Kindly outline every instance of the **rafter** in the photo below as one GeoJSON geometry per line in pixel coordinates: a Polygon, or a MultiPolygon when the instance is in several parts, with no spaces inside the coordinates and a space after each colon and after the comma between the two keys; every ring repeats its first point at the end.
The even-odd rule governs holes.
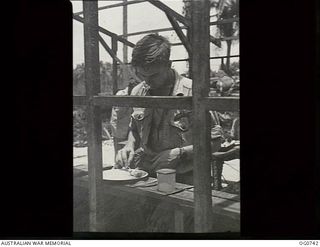
{"type": "MultiPolygon", "coordinates": [[[[161,10],[165,12],[165,14],[175,18],[175,19],[183,24],[188,28],[192,27],[191,26],[191,21],[186,18],[175,11],[163,3],[157,0],[146,0],[161,10]]],[[[220,40],[210,35],[210,42],[219,47],[220,48],[221,48],[221,44],[220,40]]]]}
{"type": "MultiPolygon", "coordinates": [[[[121,37],[116,34],[105,29],[99,26],[98,27],[99,32],[103,33],[111,37],[115,37],[119,42],[121,42],[126,45],[132,47],[136,46],[135,45],[127,40],[121,37]]],[[[74,19],[82,23],[84,23],[84,18],[83,18],[79,16],[73,15],[73,19],[74,19]]]]}
{"type": "MultiPolygon", "coordinates": [[[[102,10],[107,9],[118,7],[125,6],[133,4],[141,3],[147,1],[145,0],[134,0],[132,1],[120,3],[110,5],[102,6],[104,7],[99,7],[98,10],[102,10]]],[[[79,15],[83,14],[83,11],[78,12],[74,13],[74,15],[79,15]]]]}
{"type": "Polygon", "coordinates": [[[189,55],[190,56],[192,52],[191,46],[189,42],[186,37],[182,31],[182,30],[177,22],[175,18],[167,14],[166,15],[167,17],[175,31],[177,35],[180,39],[187,51],[189,55]]]}

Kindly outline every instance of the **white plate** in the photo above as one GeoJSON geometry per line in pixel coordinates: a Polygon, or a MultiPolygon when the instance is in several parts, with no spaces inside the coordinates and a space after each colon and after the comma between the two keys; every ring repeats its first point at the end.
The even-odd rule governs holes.
{"type": "Polygon", "coordinates": [[[103,171],[103,180],[112,181],[134,181],[142,179],[148,176],[148,173],[146,172],[141,170],[139,170],[143,172],[143,175],[140,177],[136,177],[131,175],[128,170],[122,169],[109,169],[111,170],[107,170],[103,171]]]}

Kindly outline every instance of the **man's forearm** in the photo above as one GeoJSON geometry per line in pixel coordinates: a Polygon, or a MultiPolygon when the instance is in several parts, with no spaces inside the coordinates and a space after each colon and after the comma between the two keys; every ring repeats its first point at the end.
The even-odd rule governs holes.
{"type": "Polygon", "coordinates": [[[130,130],[128,134],[128,139],[127,146],[134,148],[135,146],[136,140],[131,130],[130,130]]]}

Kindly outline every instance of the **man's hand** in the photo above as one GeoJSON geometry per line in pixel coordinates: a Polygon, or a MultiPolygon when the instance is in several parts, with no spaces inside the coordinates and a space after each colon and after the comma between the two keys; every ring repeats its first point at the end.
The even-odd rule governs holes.
{"type": "Polygon", "coordinates": [[[133,159],[134,155],[134,150],[133,145],[126,145],[126,146],[118,151],[116,158],[116,162],[117,166],[121,168],[124,167],[128,168],[130,165],[133,159]]]}

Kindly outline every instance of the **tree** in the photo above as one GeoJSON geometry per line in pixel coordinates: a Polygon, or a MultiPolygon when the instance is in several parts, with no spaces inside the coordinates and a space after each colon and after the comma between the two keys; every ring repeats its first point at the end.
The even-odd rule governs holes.
{"type": "MultiPolygon", "coordinates": [[[[217,12],[216,16],[218,21],[239,17],[239,0],[210,0],[210,8],[214,8],[217,12]]],[[[218,34],[219,38],[229,38],[239,33],[239,26],[238,22],[222,24],[217,25],[218,34]]],[[[229,74],[230,72],[230,57],[232,44],[233,40],[227,39],[226,41],[227,45],[227,56],[226,63],[224,66],[226,71],[225,72],[229,74]]],[[[191,14],[192,10],[191,5],[191,0],[183,0],[184,5],[183,8],[183,14],[187,19],[191,19],[191,14]]],[[[191,43],[191,36],[192,34],[190,29],[187,36],[191,43]]]]}
{"type": "MultiPolygon", "coordinates": [[[[233,18],[239,17],[239,0],[218,0],[218,2],[214,1],[212,1],[211,6],[216,8],[218,13],[217,14],[217,20],[220,21],[228,19],[233,18]]],[[[238,22],[230,22],[232,23],[219,24],[218,23],[217,28],[222,38],[229,38],[239,33],[239,26],[238,22]]],[[[230,57],[232,44],[233,40],[232,39],[228,39],[226,40],[227,46],[227,50],[226,69],[226,73],[230,74],[230,57]]]]}

